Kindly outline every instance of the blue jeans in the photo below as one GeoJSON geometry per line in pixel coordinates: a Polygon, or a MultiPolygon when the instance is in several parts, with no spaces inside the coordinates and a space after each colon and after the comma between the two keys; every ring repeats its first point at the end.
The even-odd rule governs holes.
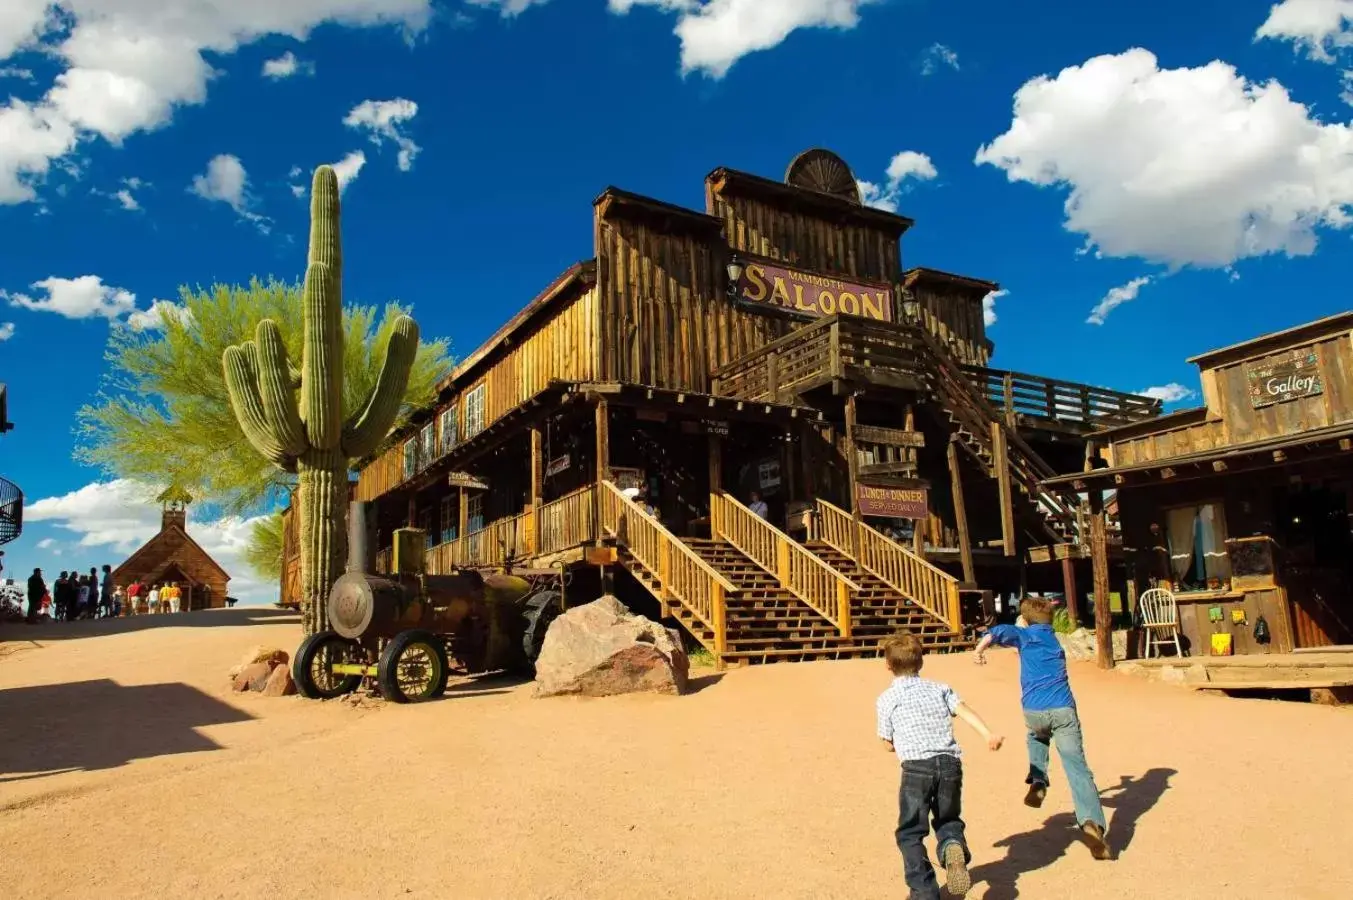
{"type": "Polygon", "coordinates": [[[1030,767],[1026,783],[1048,786],[1049,744],[1055,742],[1070,787],[1078,825],[1093,822],[1106,831],[1107,824],[1093,775],[1086,761],[1081,727],[1076,709],[1072,706],[1045,710],[1024,710],[1024,717],[1028,729],[1027,742],[1030,767]]]}
{"type": "Polygon", "coordinates": [[[971,859],[964,836],[964,824],[961,818],[962,767],[959,758],[949,755],[942,755],[928,759],[903,761],[899,794],[899,817],[895,838],[903,859],[905,880],[910,890],[910,900],[940,900],[939,886],[922,842],[930,830],[932,816],[937,842],[937,856],[942,863],[946,845],[957,843],[963,850],[966,861],[971,859]]]}

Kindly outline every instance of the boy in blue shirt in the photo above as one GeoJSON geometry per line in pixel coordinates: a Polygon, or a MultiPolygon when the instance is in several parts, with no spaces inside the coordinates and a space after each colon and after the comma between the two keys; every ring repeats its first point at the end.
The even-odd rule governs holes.
{"type": "Polygon", "coordinates": [[[909,889],[909,900],[940,900],[939,887],[922,841],[934,825],[938,857],[946,872],[948,893],[954,897],[964,897],[972,883],[967,866],[970,861],[961,815],[962,755],[953,733],[953,717],[961,718],[985,739],[991,751],[1000,748],[1004,738],[991,732],[983,720],[959,698],[950,685],[919,678],[924,651],[920,639],[903,630],[884,641],[882,647],[886,663],[894,679],[876,702],[878,735],[900,762],[899,817],[894,837],[904,862],[904,877],[909,889]]]}
{"type": "Polygon", "coordinates": [[[1021,604],[1020,611],[1028,626],[993,625],[975,649],[975,663],[985,663],[985,650],[992,645],[1017,648],[1019,653],[1022,705],[1028,733],[1027,742],[1030,765],[1025,802],[1029,807],[1040,808],[1047,792],[1050,743],[1056,744],[1070,788],[1078,824],[1095,859],[1109,859],[1111,853],[1105,838],[1107,826],[1097,787],[1085,758],[1082,733],[1075,701],[1070,688],[1064,652],[1051,625],[1053,604],[1045,598],[1025,598],[1021,604]]]}

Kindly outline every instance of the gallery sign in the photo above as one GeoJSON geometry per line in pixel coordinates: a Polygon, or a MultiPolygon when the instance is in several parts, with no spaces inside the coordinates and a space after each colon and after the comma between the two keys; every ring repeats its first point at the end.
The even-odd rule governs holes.
{"type": "Polygon", "coordinates": [[[747,263],[738,284],[739,296],[748,301],[767,304],[814,316],[825,316],[839,313],[883,321],[892,321],[892,291],[886,286],[851,282],[763,263],[747,263]]]}
{"type": "Polygon", "coordinates": [[[1297,399],[1321,395],[1323,391],[1323,382],[1316,353],[1311,350],[1277,360],[1266,360],[1250,365],[1246,370],[1251,406],[1256,409],[1297,399]]]}
{"type": "Polygon", "coordinates": [[[923,519],[928,515],[927,489],[870,486],[856,483],[856,494],[860,515],[873,517],[892,518],[923,519]]]}

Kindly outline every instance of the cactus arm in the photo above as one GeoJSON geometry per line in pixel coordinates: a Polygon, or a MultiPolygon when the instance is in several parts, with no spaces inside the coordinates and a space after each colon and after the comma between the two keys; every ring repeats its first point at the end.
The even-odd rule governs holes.
{"type": "Polygon", "coordinates": [[[288,378],[289,385],[291,389],[296,390],[300,388],[302,381],[302,373],[288,358],[287,362],[288,378]]]}
{"type": "Polygon", "coordinates": [[[275,322],[265,319],[258,324],[256,333],[258,380],[265,413],[272,433],[285,453],[297,457],[308,448],[304,424],[301,420],[294,393],[290,385],[289,362],[280,331],[275,322]]]}
{"type": "Polygon", "coordinates": [[[359,414],[344,428],[342,442],[343,454],[350,459],[360,459],[375,451],[389,432],[401,405],[418,347],[419,335],[416,323],[408,316],[400,316],[388,341],[384,363],[372,392],[359,414]]]}
{"type": "Polygon", "coordinates": [[[258,386],[257,351],[252,341],[240,345],[227,348],[223,355],[223,369],[229,397],[237,419],[246,438],[257,451],[275,465],[293,471],[296,464],[271,431],[258,386]]]}
{"type": "Polygon", "coordinates": [[[311,225],[308,262],[302,295],[304,339],[302,358],[301,411],[310,445],[318,449],[336,448],[341,438],[343,344],[341,286],[341,256],[337,177],[330,166],[320,166],[315,172],[312,184],[311,225]]]}

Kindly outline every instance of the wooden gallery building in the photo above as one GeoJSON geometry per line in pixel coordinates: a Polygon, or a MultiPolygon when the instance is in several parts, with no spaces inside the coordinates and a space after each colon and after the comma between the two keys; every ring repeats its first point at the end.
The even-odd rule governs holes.
{"type": "Polygon", "coordinates": [[[1115,488],[1132,592],[1161,586],[1174,594],[1184,651],[1198,656],[1285,652],[1353,643],[1353,408],[1353,311],[1193,357],[1200,370],[1204,405],[1096,434],[1106,467],[1045,481],[1049,487],[1098,492],[1115,488]]]}
{"type": "Polygon", "coordinates": [[[722,664],[874,653],[880,637],[903,625],[913,627],[935,648],[965,642],[960,587],[1012,591],[1041,571],[1061,585],[1060,572],[1022,566],[1030,548],[1082,542],[1079,497],[1041,482],[1084,467],[1086,433],[1108,425],[1129,425],[1159,415],[1157,400],[992,368],[981,303],[996,283],[902,264],[900,242],[913,220],[862,205],[853,174],[835,154],[812,149],[793,160],[782,182],[720,167],[706,177],[703,212],[608,187],[593,203],[593,257],[570,266],[443,381],[437,404],[418,415],[390,450],[361,467],[355,497],[375,506],[376,548],[390,548],[395,528],[414,526],[428,533],[427,569],[510,564],[562,571],[569,603],[595,599],[603,583],[639,611],[675,619],[722,664]]]}

